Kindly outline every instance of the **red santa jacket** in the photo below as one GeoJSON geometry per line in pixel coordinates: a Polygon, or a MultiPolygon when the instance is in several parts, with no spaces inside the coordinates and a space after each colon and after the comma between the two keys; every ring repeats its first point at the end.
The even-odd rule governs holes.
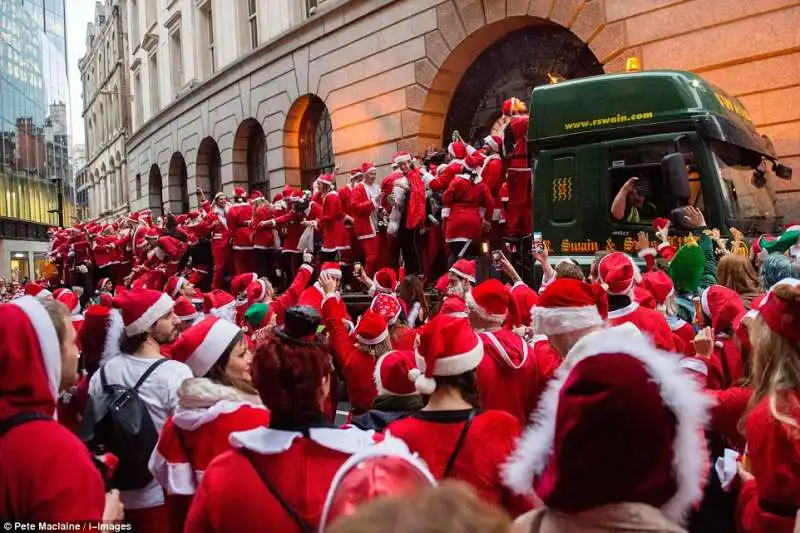
{"type": "MultiPolygon", "coordinates": [[[[737,519],[739,530],[745,533],[793,533],[796,513],[800,505],[800,440],[797,436],[797,430],[776,419],[771,412],[769,397],[760,400],[748,415],[745,430],[748,447],[749,468],[755,479],[744,484],[740,491],[737,508],[737,519]]],[[[784,397],[777,405],[794,420],[800,420],[800,390],[788,390],[783,393],[784,397]]]]}
{"type": "Polygon", "coordinates": [[[368,411],[371,407],[377,395],[377,391],[374,380],[375,357],[359,349],[345,327],[343,321],[347,316],[344,304],[337,296],[325,300],[322,306],[322,317],[330,337],[330,344],[337,360],[347,386],[348,396],[354,413],[358,414],[368,411]]]}
{"type": "Polygon", "coordinates": [[[314,531],[318,528],[326,496],[335,474],[349,456],[373,444],[372,434],[356,428],[340,429],[324,427],[308,429],[309,438],[304,437],[300,432],[261,428],[231,434],[230,441],[235,450],[220,455],[206,470],[199,488],[193,500],[184,531],[200,532],[233,533],[250,530],[258,523],[261,530],[285,533],[301,533],[301,529],[266,487],[255,468],[266,478],[283,501],[314,531]]]}
{"type": "Polygon", "coordinates": [[[235,250],[248,250],[253,249],[252,232],[250,226],[253,216],[253,208],[251,204],[245,202],[235,204],[231,206],[227,213],[227,226],[232,235],[232,248],[235,250]]]}
{"type": "Polygon", "coordinates": [[[501,157],[497,154],[491,154],[486,159],[480,172],[481,179],[486,185],[490,192],[492,197],[494,206],[491,218],[493,222],[498,222],[502,220],[504,215],[500,198],[500,191],[505,180],[505,166],[501,157]]]}
{"type": "Polygon", "coordinates": [[[220,454],[231,449],[229,438],[231,433],[269,425],[269,413],[263,406],[251,403],[241,391],[214,382],[206,378],[194,378],[184,382],[181,388],[179,405],[173,416],[168,419],[161,431],[157,445],[150,459],[149,468],[154,477],[165,491],[165,499],[174,531],[181,531],[192,497],[197,489],[195,479],[200,480],[211,461],[220,454]]]}
{"type": "Polygon", "coordinates": [[[732,387],[724,390],[710,390],[706,392],[714,398],[714,404],[710,412],[710,419],[709,429],[717,432],[723,436],[727,442],[727,446],[741,453],[745,453],[745,440],[739,429],[740,423],[747,409],[752,393],[752,388],[732,387]]]}
{"type": "Polygon", "coordinates": [[[482,408],[505,411],[515,417],[522,427],[527,423],[531,413],[535,408],[547,382],[559,365],[550,357],[539,357],[524,339],[510,330],[505,328],[492,332],[479,332],[484,349],[484,355],[476,373],[482,408]]]}
{"type": "Polygon", "coordinates": [[[301,293],[297,303],[298,306],[307,306],[312,307],[321,312],[324,295],[324,291],[320,283],[317,281],[301,293]]]}
{"type": "Polygon", "coordinates": [[[310,202],[303,213],[298,213],[292,209],[275,219],[275,224],[279,231],[282,241],[282,251],[298,253],[303,251],[298,249],[298,243],[306,227],[300,223],[304,221],[310,221],[317,220],[322,213],[322,209],[320,205],[314,202],[310,202]]]}
{"type": "MultiPolygon", "coordinates": [[[[508,457],[521,430],[521,426],[511,414],[490,410],[475,414],[454,464],[448,477],[470,483],[483,500],[501,506],[514,517],[532,508],[530,502],[513,494],[500,480],[499,469],[508,457]]],[[[446,466],[469,416],[470,410],[456,411],[420,411],[410,416],[392,423],[387,427],[387,431],[406,442],[410,449],[421,457],[437,479],[442,479],[446,466]]]]}
{"type": "Polygon", "coordinates": [[[608,312],[608,322],[609,326],[617,326],[626,323],[631,323],[648,336],[658,348],[675,353],[676,349],[672,333],[664,317],[657,311],[640,306],[637,302],[633,301],[631,303],[620,309],[608,312]]]}
{"type": "Polygon", "coordinates": [[[349,236],[344,223],[345,212],[344,207],[337,191],[330,191],[324,196],[322,213],[317,220],[317,226],[322,234],[322,252],[333,252],[350,248],[349,236]]]}
{"type": "Polygon", "coordinates": [[[222,208],[205,200],[201,205],[202,209],[206,212],[208,220],[211,226],[211,230],[210,235],[212,242],[219,242],[227,244],[231,237],[231,232],[229,228],[228,219],[227,215],[231,207],[229,204],[222,208]]]}
{"type": "Polygon", "coordinates": [[[713,389],[724,389],[736,385],[744,379],[745,375],[745,371],[743,358],[734,338],[721,334],[716,336],[714,350],[708,362],[708,388],[713,389]]]}
{"type": "Polygon", "coordinates": [[[270,323],[272,314],[276,314],[276,324],[283,324],[285,311],[288,308],[298,304],[299,299],[313,273],[313,267],[308,264],[303,264],[299,269],[294,279],[287,290],[269,303],[267,315],[264,320],[264,323],[270,323]]]}
{"type": "Polygon", "coordinates": [[[479,240],[483,233],[483,224],[484,220],[490,221],[493,207],[491,195],[485,184],[481,181],[475,183],[459,175],[450,185],[443,195],[443,205],[449,207],[450,211],[445,231],[445,239],[447,243],[459,240],[479,240]]]}
{"type": "Polygon", "coordinates": [[[511,150],[505,149],[506,155],[509,158],[509,168],[520,169],[529,169],[529,165],[527,159],[527,138],[529,119],[529,115],[515,115],[511,119],[505,131],[506,138],[504,147],[508,147],[513,142],[513,146],[511,150]]]}
{"type": "Polygon", "coordinates": [[[371,198],[366,186],[364,183],[359,183],[353,190],[350,205],[350,212],[354,219],[355,234],[357,239],[361,240],[373,237],[377,235],[377,222],[375,214],[376,208],[375,198],[371,198]]]}
{"type": "Polygon", "coordinates": [[[253,232],[253,247],[256,249],[274,249],[278,247],[279,241],[277,234],[277,230],[267,222],[275,217],[274,212],[270,206],[265,204],[256,208],[251,225],[253,232]]]}
{"type": "Polygon", "coordinates": [[[100,268],[117,263],[112,256],[114,245],[116,238],[112,236],[101,235],[95,238],[91,248],[94,256],[94,261],[95,267],[100,268]]]}

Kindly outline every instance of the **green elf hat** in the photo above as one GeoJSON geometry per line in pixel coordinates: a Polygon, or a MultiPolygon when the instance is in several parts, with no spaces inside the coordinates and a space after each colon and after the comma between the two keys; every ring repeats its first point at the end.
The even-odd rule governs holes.
{"type": "Polygon", "coordinates": [[[785,253],[798,243],[798,239],[800,239],[800,222],[794,222],[787,225],[787,226],[783,233],[776,240],[768,240],[762,236],[759,241],[760,247],[769,253],[785,253]]]}
{"type": "Polygon", "coordinates": [[[705,261],[705,257],[702,249],[694,239],[689,237],[683,246],[680,247],[672,259],[669,266],[669,274],[675,286],[676,292],[685,293],[695,292],[702,278],[705,261]]]}
{"type": "Polygon", "coordinates": [[[252,305],[248,308],[244,315],[244,320],[250,327],[254,331],[267,325],[270,316],[268,303],[260,302],[252,305]]]}

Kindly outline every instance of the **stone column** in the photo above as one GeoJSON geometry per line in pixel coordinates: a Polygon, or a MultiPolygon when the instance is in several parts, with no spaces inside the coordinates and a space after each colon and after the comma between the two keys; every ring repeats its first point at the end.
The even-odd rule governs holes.
{"type": "Polygon", "coordinates": [[[129,191],[130,183],[127,171],[127,166],[125,162],[126,161],[122,161],[119,167],[122,181],[123,199],[123,203],[127,203],[130,211],[130,200],[129,191]]]}

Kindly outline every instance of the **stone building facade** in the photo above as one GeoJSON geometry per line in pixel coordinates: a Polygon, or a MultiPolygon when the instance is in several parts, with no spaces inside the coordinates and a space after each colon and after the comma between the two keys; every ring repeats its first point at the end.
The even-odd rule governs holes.
{"type": "Polygon", "coordinates": [[[127,64],[127,52],[125,2],[106,0],[95,3],[95,20],[87,26],[86,45],[87,53],[79,62],[83,91],[86,161],[83,188],[88,200],[89,217],[99,219],[109,218],[129,210],[129,191],[127,185],[126,139],[130,131],[130,94],[127,64]]]}
{"type": "MultiPolygon", "coordinates": [[[[276,192],[285,183],[307,183],[317,172],[339,166],[340,178],[363,160],[375,161],[382,176],[393,152],[445,145],[453,129],[472,139],[491,130],[503,98],[515,95],[527,100],[531,86],[546,82],[551,75],[566,78],[623,70],[627,57],[638,56],[644,69],[680,69],[693,70],[743,101],[760,131],[771,138],[779,155],[789,164],[800,169],[800,3],[796,0],[756,0],[732,3],[727,0],[325,0],[270,0],[270,12],[284,15],[278,33],[264,35],[250,46],[241,46],[248,0],[224,3],[219,0],[175,0],[156,12],[150,45],[158,65],[169,65],[169,24],[191,25],[197,39],[183,42],[183,76],[192,80],[191,89],[170,96],[168,74],[176,68],[162,68],[157,106],[136,99],[136,92],[146,97],[146,60],[136,56],[130,67],[144,76],[134,87],[138,120],[128,143],[128,185],[132,209],[196,206],[195,189],[230,192],[236,183],[276,192]],[[216,64],[208,69],[209,56],[216,64]]],[[[777,200],[789,214],[799,215],[797,204],[800,188],[796,181],[773,183],[777,200]]]]}

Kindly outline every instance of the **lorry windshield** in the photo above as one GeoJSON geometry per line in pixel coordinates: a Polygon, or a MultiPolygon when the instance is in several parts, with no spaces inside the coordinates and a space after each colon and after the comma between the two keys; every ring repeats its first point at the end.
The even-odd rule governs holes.
{"type": "Polygon", "coordinates": [[[729,216],[736,218],[765,218],[774,219],[777,215],[774,202],[765,186],[758,187],[754,183],[754,171],[761,162],[761,157],[757,154],[728,144],[712,142],[711,147],[721,184],[722,193],[725,199],[729,216]]]}

